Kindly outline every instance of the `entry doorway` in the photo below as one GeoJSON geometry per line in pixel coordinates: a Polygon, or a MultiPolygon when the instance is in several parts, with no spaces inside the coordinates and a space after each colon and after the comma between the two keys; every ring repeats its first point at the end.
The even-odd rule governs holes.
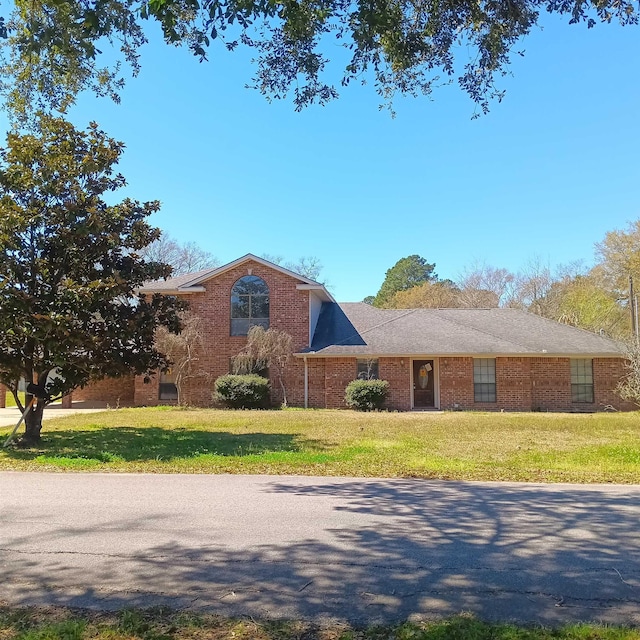
{"type": "Polygon", "coordinates": [[[427,409],[436,407],[436,368],[437,362],[433,359],[427,360],[413,360],[413,408],[418,409],[427,409]]]}

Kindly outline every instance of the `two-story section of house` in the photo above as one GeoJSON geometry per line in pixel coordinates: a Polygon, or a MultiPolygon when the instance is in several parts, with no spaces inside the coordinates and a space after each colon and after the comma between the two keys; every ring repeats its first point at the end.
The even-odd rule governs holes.
{"type": "MultiPolygon", "coordinates": [[[[213,403],[213,380],[230,372],[232,359],[246,346],[248,328],[255,325],[283,330],[292,336],[294,352],[285,376],[289,405],[316,408],[342,408],[346,384],[357,378],[379,378],[389,381],[388,410],[462,409],[495,410],[591,411],[635,408],[621,401],[614,390],[626,370],[622,346],[609,338],[513,309],[379,309],[363,303],[338,304],[324,286],[250,253],[224,266],[145,285],[140,293],[179,296],[189,301],[190,311],[202,320],[202,343],[198,355],[198,368],[204,375],[188,380],[182,393],[185,403],[206,407],[213,403]]],[[[74,399],[101,400],[116,404],[154,405],[175,402],[175,387],[169,371],[152,377],[104,381],[75,392],[74,399]]],[[[273,400],[278,402],[278,388],[274,383],[273,400]]]]}

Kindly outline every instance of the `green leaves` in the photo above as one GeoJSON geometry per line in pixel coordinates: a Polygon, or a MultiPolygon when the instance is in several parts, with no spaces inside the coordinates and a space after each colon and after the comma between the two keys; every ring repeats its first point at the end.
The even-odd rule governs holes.
{"type": "Polygon", "coordinates": [[[396,292],[408,290],[422,283],[436,281],[438,277],[434,271],[436,265],[428,263],[425,258],[418,255],[412,255],[401,259],[391,268],[387,270],[385,279],[373,302],[374,306],[383,307],[389,302],[396,292]]]}
{"type": "Polygon", "coordinates": [[[187,45],[200,60],[206,59],[211,43],[219,38],[229,51],[241,44],[254,50],[257,66],[251,85],[270,98],[283,98],[292,90],[297,109],[316,102],[321,104],[338,96],[335,85],[373,80],[380,96],[388,102],[395,93],[430,94],[435,83],[456,76],[459,86],[486,112],[490,100],[504,95],[494,81],[507,72],[513,47],[537,24],[541,11],[569,15],[571,24],[583,22],[590,26],[615,20],[624,25],[638,24],[638,6],[626,0],[596,0],[588,3],[571,0],[515,0],[508,2],[468,0],[244,0],[77,0],[16,0],[8,34],[0,21],[0,39],[4,37],[5,63],[0,66],[0,85],[16,118],[25,122],[36,107],[65,111],[80,92],[89,89],[118,101],[122,86],[121,63],[127,63],[136,76],[140,49],[146,42],[141,21],[152,18],[159,23],[168,42],[187,45]],[[346,61],[339,52],[342,68],[333,70],[326,53],[336,48],[348,52],[346,61]],[[105,54],[109,63],[98,64],[103,57],[97,43],[107,40],[116,46],[105,54]]]}
{"type": "Polygon", "coordinates": [[[65,393],[93,379],[136,372],[142,373],[166,366],[166,358],[154,348],[154,334],[160,325],[177,332],[181,326],[177,312],[183,305],[168,298],[155,297],[149,300],[136,294],[136,289],[146,281],[164,277],[171,271],[166,264],[144,261],[137,252],[158,237],[158,230],[149,226],[145,218],[160,207],[157,202],[140,203],[130,199],[108,206],[102,195],[124,185],[124,178],[113,170],[124,148],[93,124],[86,132],[78,131],[62,119],[41,116],[38,134],[9,135],[5,149],[0,152],[0,215],[0,240],[0,381],[10,383],[21,377],[39,379],[59,365],[64,381],[60,391],[65,393]]]}

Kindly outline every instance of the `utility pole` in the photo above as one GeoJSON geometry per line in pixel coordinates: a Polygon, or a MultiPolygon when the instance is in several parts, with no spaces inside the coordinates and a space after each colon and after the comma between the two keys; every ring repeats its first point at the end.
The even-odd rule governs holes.
{"type": "Polygon", "coordinates": [[[637,344],[638,342],[638,314],[637,299],[634,290],[633,279],[632,275],[629,275],[629,306],[631,314],[631,320],[632,334],[637,344]]]}

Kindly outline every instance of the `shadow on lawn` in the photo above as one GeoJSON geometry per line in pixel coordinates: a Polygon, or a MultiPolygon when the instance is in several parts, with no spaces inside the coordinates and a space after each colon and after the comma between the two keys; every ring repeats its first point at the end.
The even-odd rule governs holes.
{"type": "Polygon", "coordinates": [[[30,449],[7,449],[8,455],[15,459],[30,460],[42,455],[48,456],[92,459],[107,462],[115,458],[127,461],[166,460],[190,458],[204,455],[243,456],[288,451],[294,452],[315,443],[311,441],[302,441],[298,436],[291,434],[248,433],[240,434],[180,429],[165,429],[158,427],[139,428],[122,426],[88,431],[68,430],[46,432],[40,445],[30,449]]]}

